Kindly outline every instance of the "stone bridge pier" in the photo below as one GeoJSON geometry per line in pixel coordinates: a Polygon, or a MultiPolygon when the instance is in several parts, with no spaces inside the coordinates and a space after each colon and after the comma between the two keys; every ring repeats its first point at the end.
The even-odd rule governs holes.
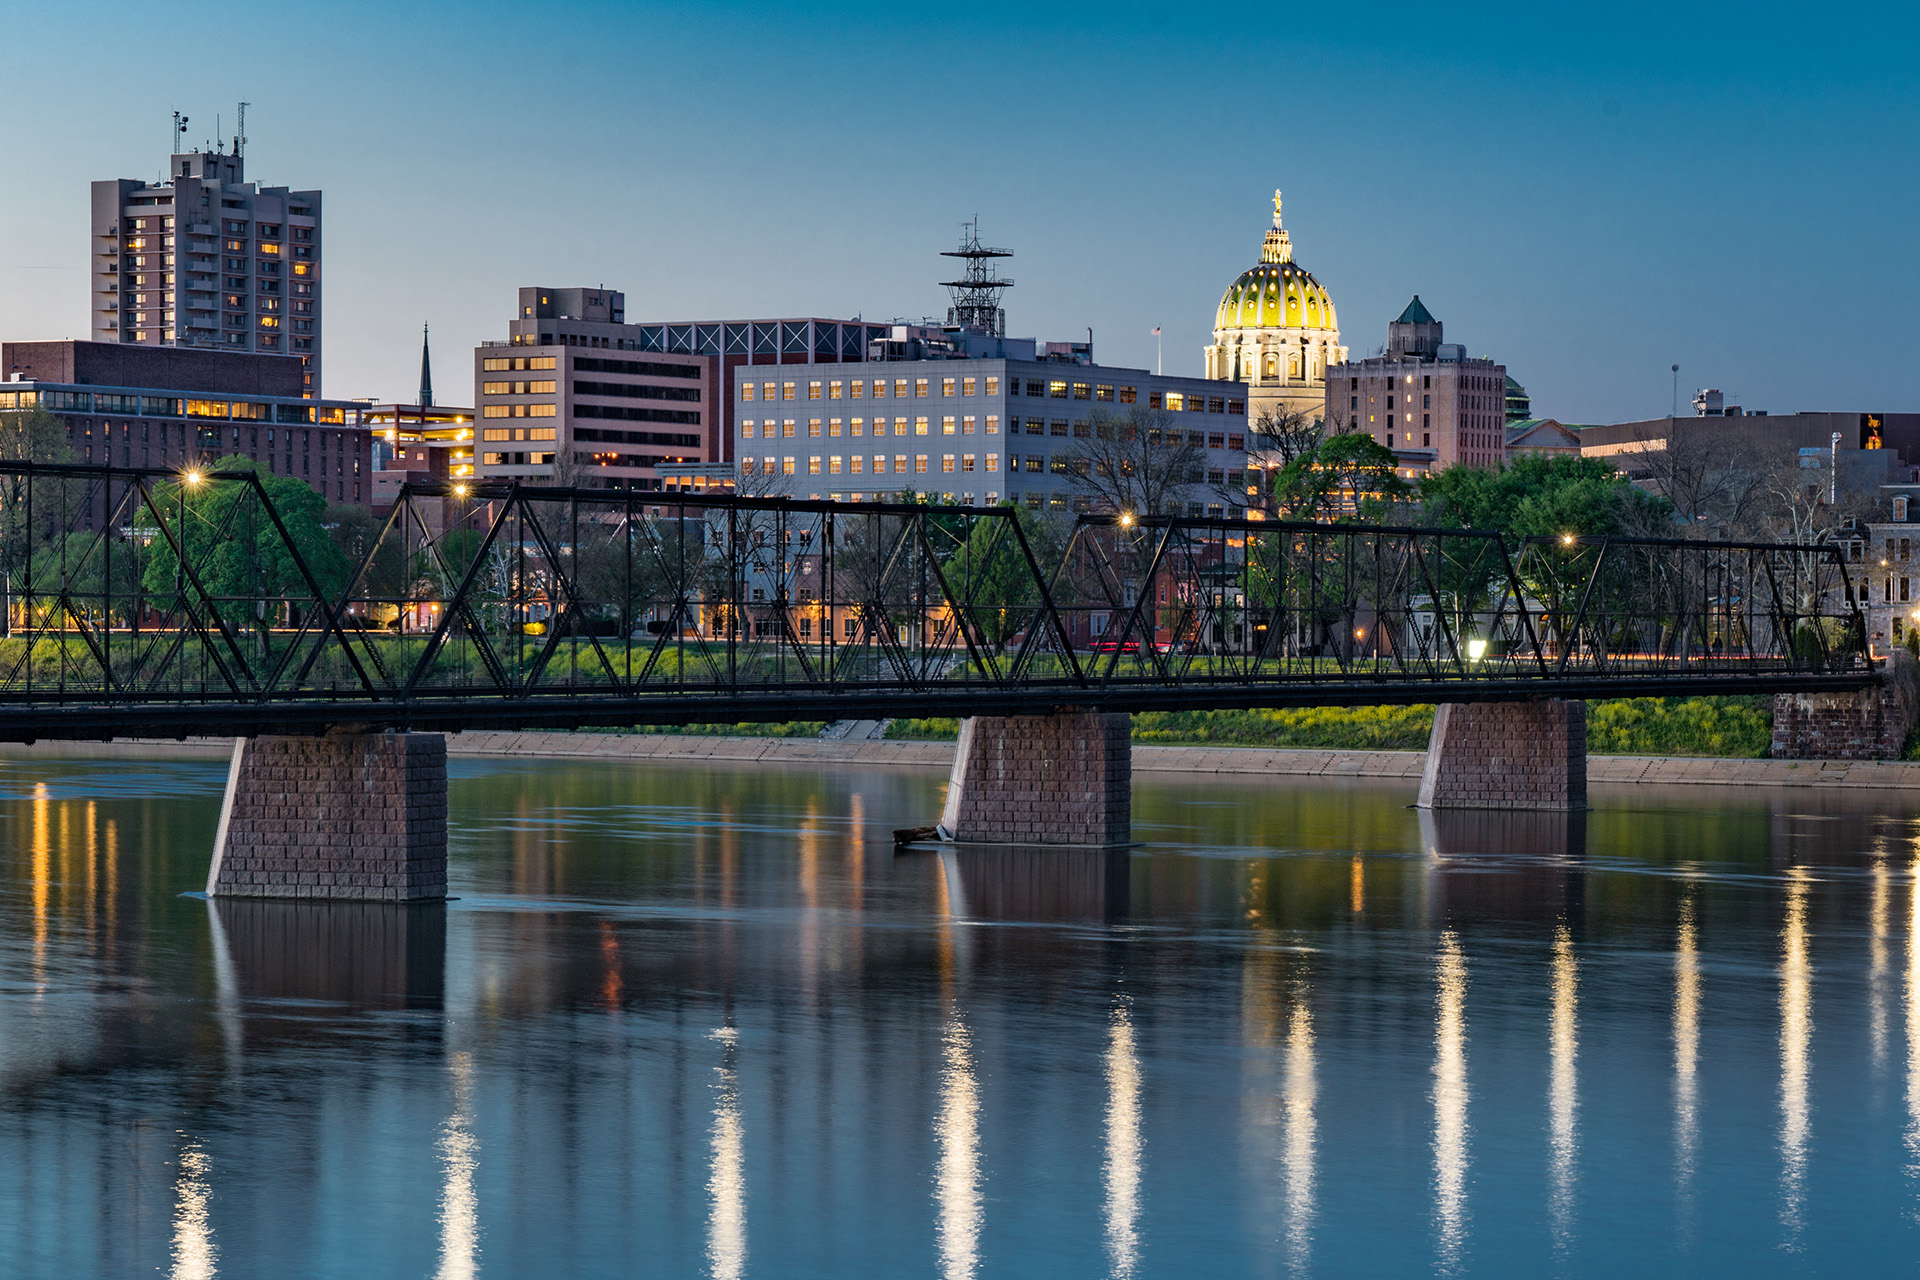
{"type": "Polygon", "coordinates": [[[445,899],[447,878],[447,782],[445,738],[439,733],[333,732],[323,737],[263,736],[237,741],[224,798],[207,887],[209,896],[400,902],[445,899]]]}
{"type": "Polygon", "coordinates": [[[1587,808],[1586,710],[1584,701],[1541,699],[1521,702],[1440,704],[1436,710],[1417,806],[1423,809],[1499,809],[1567,811],[1587,808]]]}
{"type": "Polygon", "coordinates": [[[974,717],[962,721],[940,829],[944,837],[962,843],[1086,846],[1122,845],[1130,841],[1131,801],[1131,754],[1130,715],[1064,707],[1045,714],[1009,717],[974,717]]]}

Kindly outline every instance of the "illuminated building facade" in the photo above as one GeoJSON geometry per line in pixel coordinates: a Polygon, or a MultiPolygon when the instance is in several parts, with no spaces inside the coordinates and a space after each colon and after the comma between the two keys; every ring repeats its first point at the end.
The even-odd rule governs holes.
{"type": "Polygon", "coordinates": [[[0,412],[44,408],[63,421],[77,461],[84,463],[175,469],[237,455],[267,464],[271,473],[302,478],[330,503],[368,505],[371,499],[372,435],[362,418],[365,407],[361,403],[314,400],[304,396],[301,365],[286,357],[61,341],[3,344],[0,359],[8,380],[0,383],[0,412]]]}
{"type": "Polygon", "coordinates": [[[373,448],[371,503],[376,512],[392,508],[402,484],[411,481],[438,480],[469,480],[475,477],[475,427],[472,408],[413,404],[375,404],[362,406],[361,420],[371,433],[373,448]]]}
{"type": "Polygon", "coordinates": [[[1222,491],[1245,491],[1247,408],[1243,385],[1091,364],[1070,344],[1049,344],[1050,358],[1031,340],[989,339],[992,344],[1027,356],[980,358],[959,352],[954,358],[735,369],[732,390],[738,466],[743,487],[795,497],[855,501],[886,500],[908,491],[955,504],[989,506],[1005,500],[1048,511],[1084,508],[1087,495],[1069,479],[1099,414],[1138,407],[1165,412],[1168,432],[1183,431],[1205,456],[1188,515],[1228,514],[1222,491]]]}
{"type": "Polygon", "coordinates": [[[1259,262],[1241,274],[1226,290],[1217,310],[1213,341],[1204,351],[1207,379],[1247,382],[1250,415],[1256,420],[1265,409],[1316,415],[1324,408],[1327,368],[1347,359],[1330,294],[1311,273],[1294,261],[1289,233],[1282,228],[1280,191],[1274,193],[1272,225],[1266,234],[1259,262]]]}
{"type": "Polygon", "coordinates": [[[1327,371],[1324,417],[1335,429],[1365,432],[1393,451],[1401,474],[1409,478],[1454,465],[1491,467],[1503,464],[1506,446],[1506,369],[1488,358],[1468,358],[1462,345],[1445,343],[1443,327],[1416,295],[1399,318],[1390,324],[1386,355],[1338,364],[1327,371]]]}
{"type": "Polygon", "coordinates": [[[205,150],[172,155],[165,183],[121,179],[94,182],[91,194],[91,336],[95,341],[150,346],[182,346],[299,357],[302,365],[301,395],[321,396],[321,301],[322,204],[320,191],[260,186],[244,179],[244,162],[237,142],[231,154],[205,150]]]}

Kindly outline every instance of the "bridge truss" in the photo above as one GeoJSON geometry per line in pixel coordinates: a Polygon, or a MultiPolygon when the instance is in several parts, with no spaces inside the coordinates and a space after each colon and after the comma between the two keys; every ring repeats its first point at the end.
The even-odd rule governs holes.
{"type": "Polygon", "coordinates": [[[319,731],[338,724],[426,729],[560,727],[1018,713],[1070,706],[1136,711],[1860,688],[1874,678],[1864,618],[1840,547],[1581,537],[1508,540],[1484,531],[1120,516],[496,485],[410,484],[380,521],[328,508],[303,484],[242,469],[207,474],[0,462],[0,739],[319,731]]]}

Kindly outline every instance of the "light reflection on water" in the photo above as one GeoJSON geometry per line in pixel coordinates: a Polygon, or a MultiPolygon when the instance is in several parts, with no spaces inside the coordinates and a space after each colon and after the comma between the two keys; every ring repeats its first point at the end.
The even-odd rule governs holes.
{"type": "Polygon", "coordinates": [[[1410,813],[1400,789],[1140,778],[1134,854],[999,849],[894,855],[887,833],[938,812],[939,777],[598,765],[457,765],[453,905],[406,909],[178,898],[204,878],[222,764],[0,763],[0,1254],[8,1276],[438,1276],[582,1274],[1062,1276],[1629,1273],[1797,1274],[1843,1257],[1860,1274],[1899,1270],[1920,1246],[1920,881],[1920,800],[1690,791],[1603,793],[1581,818],[1410,813]]]}

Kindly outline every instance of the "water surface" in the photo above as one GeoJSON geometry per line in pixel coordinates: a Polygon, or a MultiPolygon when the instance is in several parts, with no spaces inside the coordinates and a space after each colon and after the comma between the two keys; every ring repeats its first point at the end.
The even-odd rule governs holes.
{"type": "Polygon", "coordinates": [[[1141,776],[1130,855],[1016,849],[894,856],[887,833],[938,814],[940,775],[560,762],[455,762],[451,905],[407,908],[199,901],[224,772],[222,763],[13,759],[0,761],[0,1264],[7,1276],[983,1276],[1778,1275],[1911,1272],[1920,1236],[1920,802],[1727,789],[1601,790],[1584,818],[1416,814],[1400,787],[1141,776]]]}

